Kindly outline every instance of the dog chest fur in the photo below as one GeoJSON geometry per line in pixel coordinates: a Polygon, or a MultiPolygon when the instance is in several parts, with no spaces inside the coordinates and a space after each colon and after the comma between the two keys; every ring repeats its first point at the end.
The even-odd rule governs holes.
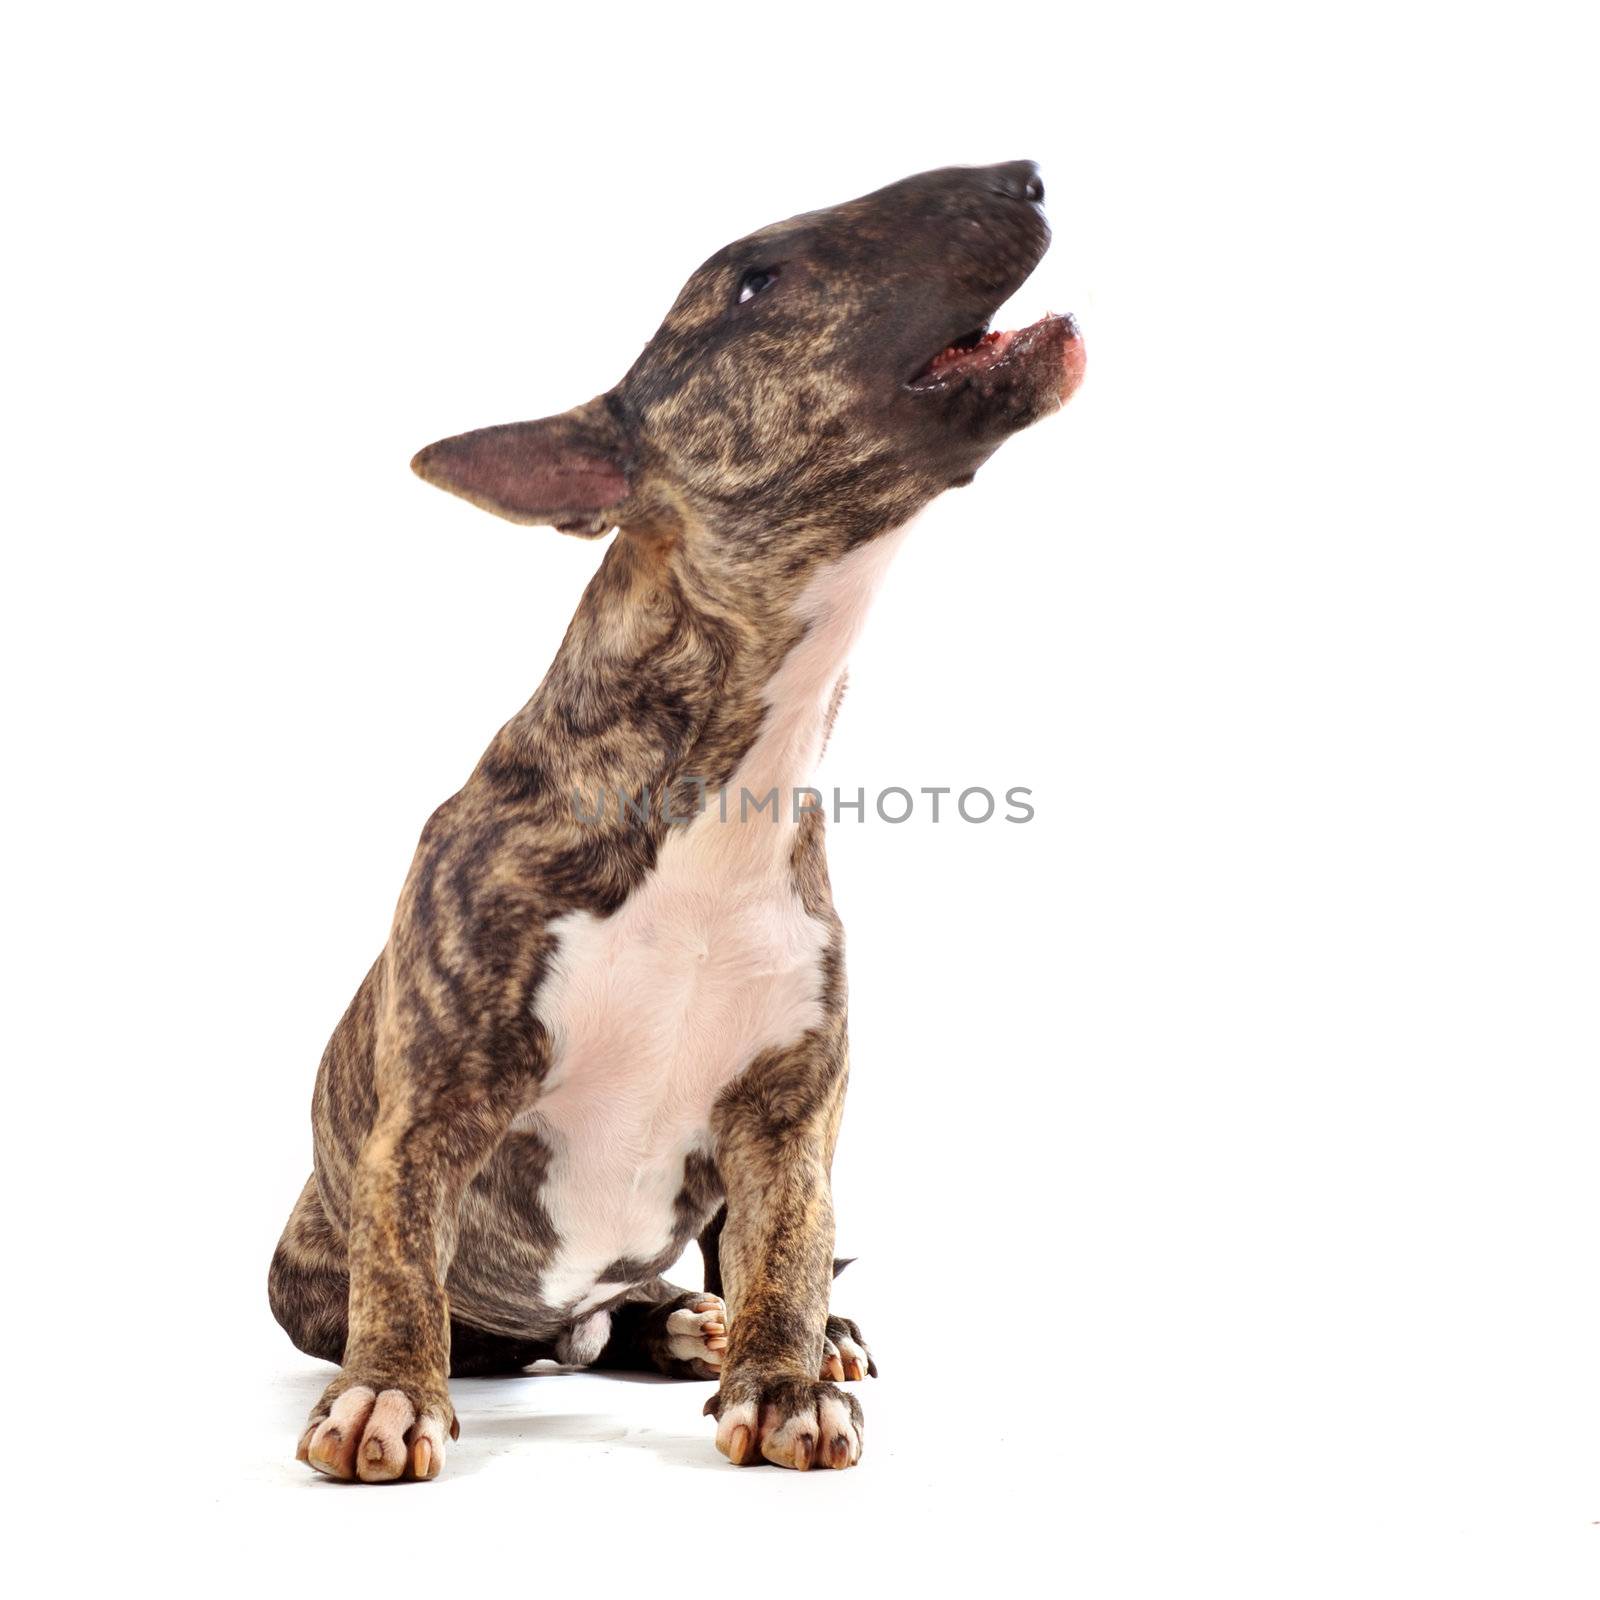
{"type": "Polygon", "coordinates": [[[616,912],[604,918],[577,911],[552,924],[557,950],[533,1006],[550,1039],[553,1061],[538,1100],[518,1121],[540,1135],[552,1154],[542,1201],[561,1244],[539,1287],[542,1302],[583,1312],[628,1287],[604,1276],[611,1262],[651,1260],[669,1247],[689,1157],[710,1151],[710,1116],[718,1096],[761,1052],[792,1043],[820,1021],[824,958],[833,932],[805,909],[792,878],[793,789],[808,783],[826,735],[829,708],[876,585],[906,531],[902,528],[838,560],[811,580],[797,604],[806,631],[768,683],[763,726],[729,783],[726,820],[715,802],[694,822],[669,834],[651,873],[616,912]],[[762,795],[779,790],[778,816],[753,810],[741,819],[740,794],[762,795]]]}
{"type": "Polygon", "coordinates": [[[754,875],[703,839],[664,849],[659,868],[616,914],[603,920],[578,912],[558,923],[559,953],[535,1009],[551,1036],[554,1062],[531,1122],[552,1151],[544,1203],[562,1245],[540,1289],[547,1304],[598,1303],[627,1286],[600,1278],[607,1265],[620,1259],[651,1260],[669,1245],[689,1155],[706,1150],[711,1109],[718,1095],[757,1053],[791,1042],[817,1023],[826,928],[807,914],[785,875],[754,875]]]}

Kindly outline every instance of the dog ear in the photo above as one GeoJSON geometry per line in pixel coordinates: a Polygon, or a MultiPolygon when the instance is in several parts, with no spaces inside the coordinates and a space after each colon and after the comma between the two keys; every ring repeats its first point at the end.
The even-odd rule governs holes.
{"type": "Polygon", "coordinates": [[[424,480],[510,521],[527,524],[548,523],[565,532],[593,538],[610,530],[630,491],[627,443],[603,396],[567,412],[538,420],[490,427],[443,439],[424,448],[411,460],[412,469],[424,480]]]}

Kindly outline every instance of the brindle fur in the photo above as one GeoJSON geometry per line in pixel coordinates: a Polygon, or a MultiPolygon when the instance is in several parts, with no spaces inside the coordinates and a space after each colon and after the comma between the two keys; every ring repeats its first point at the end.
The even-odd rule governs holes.
{"type": "MultiPolygon", "coordinates": [[[[576,1307],[542,1302],[535,1290],[560,1243],[541,1199],[550,1151],[512,1121],[537,1102],[552,1050],[534,1006],[553,948],[552,921],[574,911],[611,916],[650,873],[673,815],[730,778],[764,723],[763,690],[804,631],[794,605],[812,575],[970,476],[1006,435],[1059,405],[1058,362],[1037,358],[941,392],[912,392],[905,383],[946,342],[984,321],[1033,269],[1049,238],[1020,165],[927,173],[834,209],[792,219],[721,250],[691,277],[661,328],[619,386],[564,416],[441,440],[413,463],[421,475],[503,515],[592,535],[619,526],[538,692],[495,738],[467,782],[425,825],[384,947],[323,1053],[313,1101],[314,1165],[270,1268],[271,1308],[300,1348],[343,1365],[312,1413],[313,1430],[347,1389],[400,1390],[421,1417],[453,1425],[446,1374],[512,1370],[564,1348],[576,1307]],[[648,814],[611,806],[599,823],[578,820],[572,796],[647,792],[648,814]],[[774,287],[741,305],[742,274],[776,267],[774,287]]],[[[825,932],[820,1023],[791,1045],[759,1054],[718,1099],[709,1128],[712,1157],[687,1164],[672,1240],[655,1259],[612,1263],[603,1279],[626,1282],[599,1365],[637,1362],[668,1370],[662,1320],[683,1294],[658,1276],[697,1235],[732,1318],[720,1389],[708,1410],[745,1400],[791,1408],[813,1403],[827,1359],[833,1228],[829,1175],[848,1075],[843,941],[828,885],[822,812],[808,810],[795,825],[789,868],[795,892],[825,932]]],[[[427,1477],[438,1464],[421,1450],[407,1469],[427,1477]]]]}

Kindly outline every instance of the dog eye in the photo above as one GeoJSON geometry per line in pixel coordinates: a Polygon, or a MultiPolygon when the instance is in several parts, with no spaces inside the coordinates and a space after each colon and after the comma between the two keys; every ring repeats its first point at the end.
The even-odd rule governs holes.
{"type": "Polygon", "coordinates": [[[739,304],[746,303],[769,287],[776,279],[778,274],[776,269],[753,269],[745,274],[741,281],[737,299],[739,304]]]}

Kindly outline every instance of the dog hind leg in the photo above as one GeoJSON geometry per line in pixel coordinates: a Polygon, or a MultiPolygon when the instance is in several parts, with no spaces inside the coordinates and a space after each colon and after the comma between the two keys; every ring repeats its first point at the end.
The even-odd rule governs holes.
{"type": "MultiPolygon", "coordinates": [[[[342,1362],[348,1337],[349,1274],[344,1245],[327,1221],[313,1176],[303,1189],[274,1254],[268,1278],[269,1302],[276,1318],[300,1351],[338,1365],[342,1362]]],[[[450,1376],[455,1377],[516,1375],[536,1360],[554,1355],[552,1345],[479,1330],[452,1317],[450,1321],[450,1376]]]]}
{"type": "Polygon", "coordinates": [[[609,1338],[592,1366],[598,1369],[661,1373],[675,1378],[698,1379],[717,1378],[727,1341],[727,1312],[721,1297],[709,1291],[685,1291],[659,1278],[639,1288],[635,1297],[612,1310],[609,1338]]]}
{"type": "Polygon", "coordinates": [[[268,1278],[268,1298],[274,1316],[300,1351],[336,1363],[341,1360],[347,1337],[349,1278],[344,1246],[325,1216],[314,1176],[307,1179],[273,1255],[268,1278]]]}

